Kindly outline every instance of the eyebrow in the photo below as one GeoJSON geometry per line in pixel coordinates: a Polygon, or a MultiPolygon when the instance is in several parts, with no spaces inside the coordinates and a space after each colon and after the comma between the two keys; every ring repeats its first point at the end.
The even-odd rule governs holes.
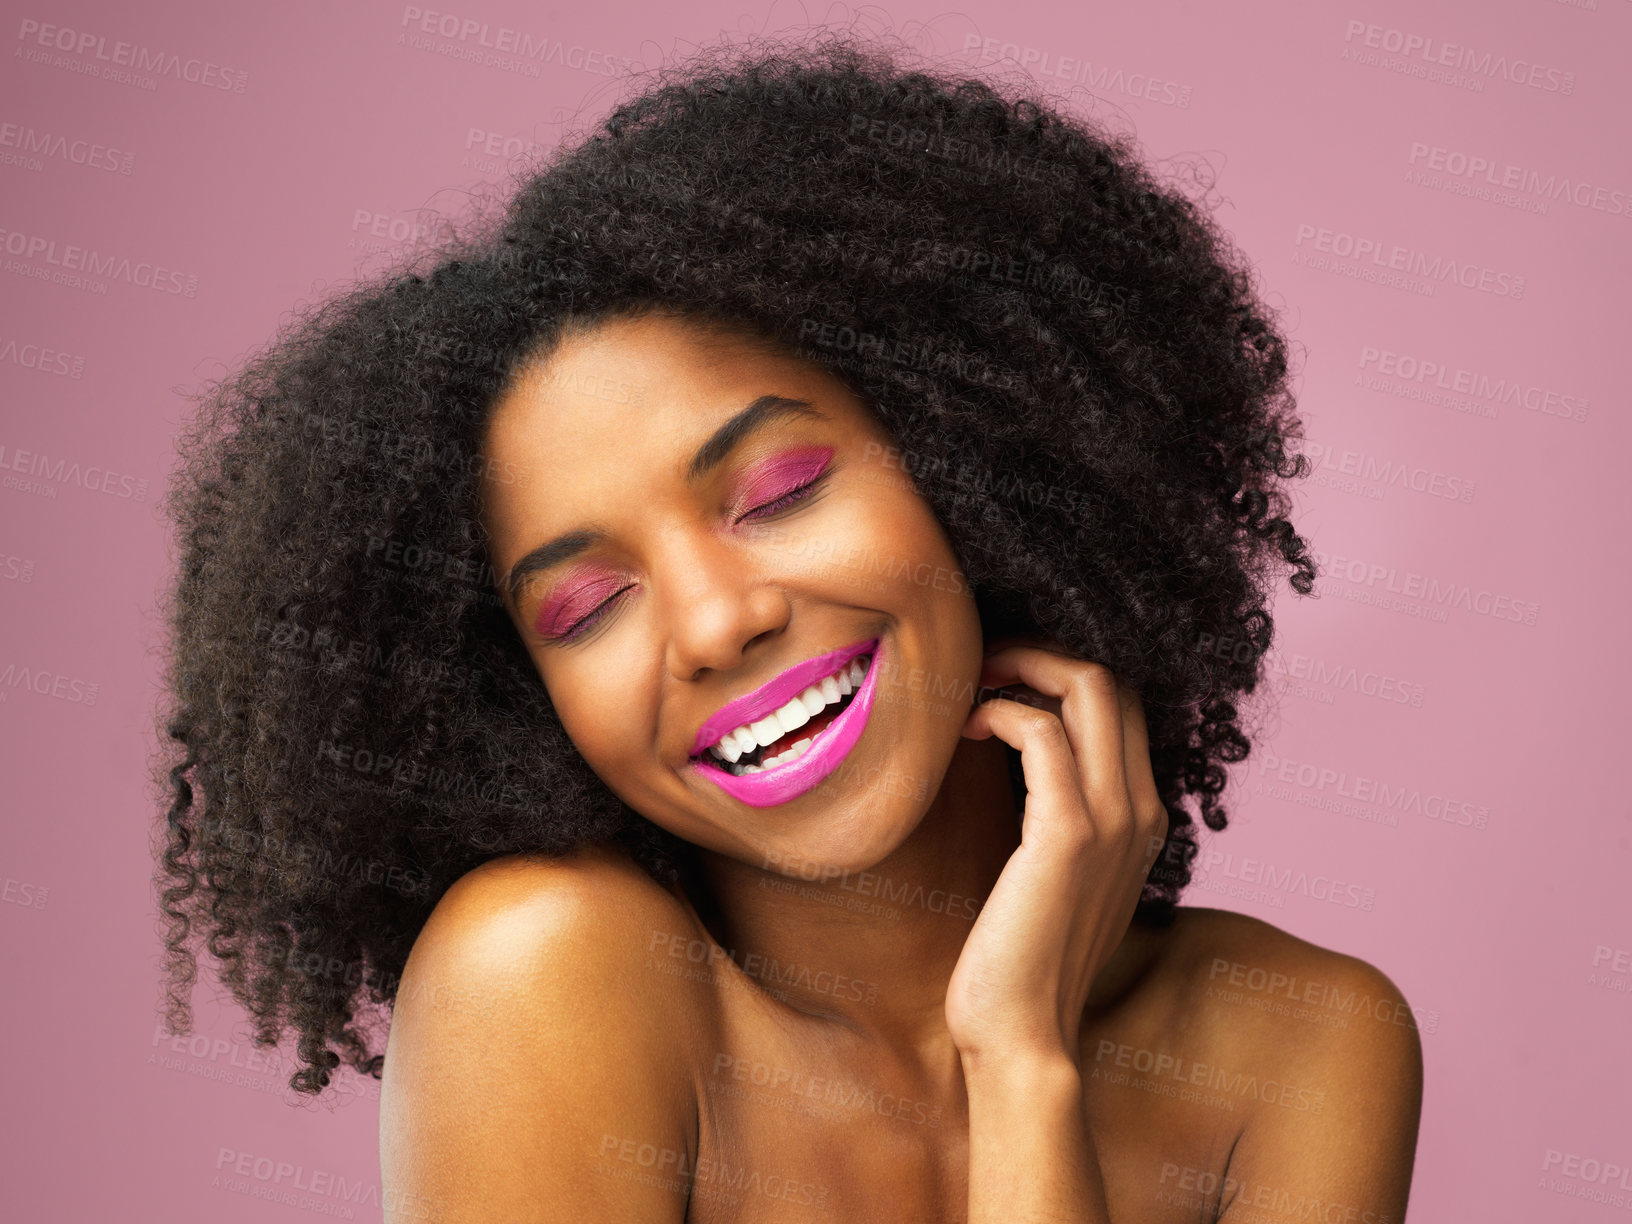
{"type": "MultiPolygon", "coordinates": [[[[734,449],[751,434],[775,422],[795,417],[827,420],[827,416],[808,401],[771,394],[760,396],[721,425],[696,451],[686,468],[685,480],[693,485],[719,467],[734,449]]],[[[607,535],[603,529],[594,526],[561,535],[531,550],[514,564],[506,581],[506,588],[512,607],[518,603],[521,587],[528,579],[577,555],[607,535]]]]}

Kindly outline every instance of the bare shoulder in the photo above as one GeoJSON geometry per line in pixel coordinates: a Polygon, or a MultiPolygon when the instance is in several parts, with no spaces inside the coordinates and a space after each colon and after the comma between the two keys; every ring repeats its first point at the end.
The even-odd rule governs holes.
{"type": "Polygon", "coordinates": [[[483,940],[520,941],[510,951],[545,953],[550,959],[592,951],[599,960],[614,950],[612,936],[629,933],[652,922],[690,922],[687,908],[626,856],[602,847],[588,846],[563,857],[513,854],[490,860],[467,872],[442,896],[414,947],[413,956],[436,954],[444,942],[467,943],[474,934],[483,940]],[[599,931],[609,938],[603,942],[548,938],[599,931]]]}
{"type": "MultiPolygon", "coordinates": [[[[690,910],[626,856],[601,847],[586,847],[567,856],[509,855],[484,863],[463,875],[441,898],[413,946],[396,997],[392,1030],[409,1032],[428,1022],[445,1029],[476,1014],[490,1015],[497,1007],[542,1007],[611,1024],[633,1036],[648,1012],[672,1020],[675,1007],[701,1001],[704,995],[684,982],[647,970],[653,951],[697,933],[690,910]]],[[[488,1043],[506,1040],[511,1034],[489,1030],[488,1043]]]]}
{"type": "Polygon", "coordinates": [[[1373,1034],[1380,1050],[1394,1044],[1400,1053],[1417,1048],[1417,1028],[1411,1007],[1397,986],[1382,970],[1363,959],[1314,944],[1260,919],[1234,912],[1203,907],[1179,907],[1174,926],[1169,969],[1181,986],[1187,1008],[1236,1033],[1239,1046],[1263,1045],[1290,1054],[1293,1047],[1309,1047],[1334,1053],[1348,1044],[1366,1044],[1361,1034],[1373,1034]],[[1351,1042],[1331,1038],[1331,1034],[1356,1033],[1351,1042]]]}
{"type": "Polygon", "coordinates": [[[404,1220],[424,1217],[414,1204],[437,1210],[441,1219],[531,1218],[543,1206],[546,1217],[683,1220],[686,1200],[680,1181],[624,1179],[617,1155],[626,1143],[649,1144],[673,1154],[668,1169],[688,1169],[695,1155],[697,1043],[706,1023],[708,1000],[699,984],[652,970],[651,948],[694,936],[689,910],[624,855],[588,847],[564,858],[514,854],[485,863],[460,878],[439,901],[412,949],[396,994],[381,1091],[382,1180],[404,1220]]]}
{"type": "MultiPolygon", "coordinates": [[[[1208,1086],[1228,1098],[1243,1123],[1228,1164],[1236,1186],[1280,1184],[1288,1193],[1321,1192],[1327,1203],[1397,1221],[1405,1210],[1415,1152],[1423,1089],[1423,1060],[1418,1028],[1410,1004],[1386,973],[1363,959],[1316,945],[1251,916],[1200,907],[1179,907],[1164,968],[1183,1013],[1193,1019],[1198,1050],[1209,1060],[1208,1086]]],[[[1219,1219],[1228,1222],[1263,1216],[1264,1203],[1224,1200],[1219,1219]]]]}

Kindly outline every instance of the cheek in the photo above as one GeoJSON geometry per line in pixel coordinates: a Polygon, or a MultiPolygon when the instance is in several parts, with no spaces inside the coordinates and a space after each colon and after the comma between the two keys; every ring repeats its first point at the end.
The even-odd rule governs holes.
{"type": "Polygon", "coordinates": [[[645,708],[630,670],[609,660],[604,668],[573,665],[570,671],[558,667],[549,687],[552,703],[570,739],[584,760],[599,772],[629,757],[649,735],[646,720],[630,712],[645,708]]]}
{"type": "Polygon", "coordinates": [[[580,754],[589,763],[597,768],[610,759],[609,753],[615,750],[617,741],[611,719],[607,717],[608,705],[595,699],[592,694],[584,694],[582,698],[556,704],[556,708],[569,737],[580,754]]]}
{"type": "MultiPolygon", "coordinates": [[[[898,556],[916,563],[922,575],[926,566],[932,571],[946,575],[956,569],[956,561],[949,540],[929,504],[914,491],[902,490],[889,500],[886,529],[891,547],[898,556]]],[[[937,590],[946,583],[938,582],[933,585],[937,590]]]]}
{"type": "Polygon", "coordinates": [[[964,586],[956,570],[956,561],[931,507],[914,491],[898,485],[865,484],[865,495],[847,500],[819,528],[788,530],[791,554],[804,553],[804,572],[818,574],[832,596],[871,606],[923,609],[926,604],[944,599],[964,586]]]}

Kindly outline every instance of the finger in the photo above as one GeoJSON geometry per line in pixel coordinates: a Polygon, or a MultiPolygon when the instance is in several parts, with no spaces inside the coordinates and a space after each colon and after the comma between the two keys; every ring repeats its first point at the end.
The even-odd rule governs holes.
{"type": "Polygon", "coordinates": [[[992,734],[1020,751],[1023,776],[1028,794],[1023,812],[1022,841],[1038,833],[1071,832],[1073,825],[1091,824],[1091,811],[1081,788],[1070,744],[1060,720],[1042,711],[1001,699],[991,699],[972,710],[964,732],[971,738],[985,738],[992,734]]]}
{"type": "Polygon", "coordinates": [[[1051,713],[1057,718],[1062,717],[1062,704],[1059,699],[1039,693],[1026,685],[1017,682],[1002,686],[987,686],[983,692],[983,698],[1000,697],[1051,713]]]}
{"type": "Polygon", "coordinates": [[[1155,781],[1149,752],[1148,731],[1141,698],[1131,684],[1119,681],[1120,702],[1123,714],[1125,754],[1125,772],[1137,828],[1143,835],[1142,855],[1147,874],[1154,865],[1165,841],[1169,825],[1168,813],[1161,801],[1155,781]]]}
{"type": "Polygon", "coordinates": [[[1123,720],[1115,675],[1102,665],[1032,647],[1020,646],[1002,648],[986,658],[981,677],[982,683],[1000,687],[1018,681],[1061,701],[1063,721],[1078,768],[1082,790],[1093,806],[1128,802],[1128,795],[1122,725],[1123,720]]]}
{"type": "Polygon", "coordinates": [[[1131,684],[1118,680],[1125,754],[1124,767],[1129,794],[1137,810],[1148,811],[1161,806],[1158,789],[1154,779],[1149,747],[1148,730],[1142,700],[1131,684]]]}
{"type": "Polygon", "coordinates": [[[1034,634],[1006,635],[1005,636],[987,641],[984,652],[988,657],[1002,650],[1018,646],[1046,650],[1068,657],[1074,657],[1067,654],[1059,644],[1049,639],[1034,634]]]}

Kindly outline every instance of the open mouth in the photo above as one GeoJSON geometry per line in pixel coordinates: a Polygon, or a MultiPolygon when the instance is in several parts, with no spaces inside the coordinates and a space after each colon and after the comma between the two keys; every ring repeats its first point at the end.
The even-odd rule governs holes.
{"type": "Polygon", "coordinates": [[[766,717],[735,729],[694,759],[703,765],[737,777],[763,772],[799,759],[812,749],[822,747],[824,734],[849,706],[872,665],[872,653],[858,655],[766,717]]]}

